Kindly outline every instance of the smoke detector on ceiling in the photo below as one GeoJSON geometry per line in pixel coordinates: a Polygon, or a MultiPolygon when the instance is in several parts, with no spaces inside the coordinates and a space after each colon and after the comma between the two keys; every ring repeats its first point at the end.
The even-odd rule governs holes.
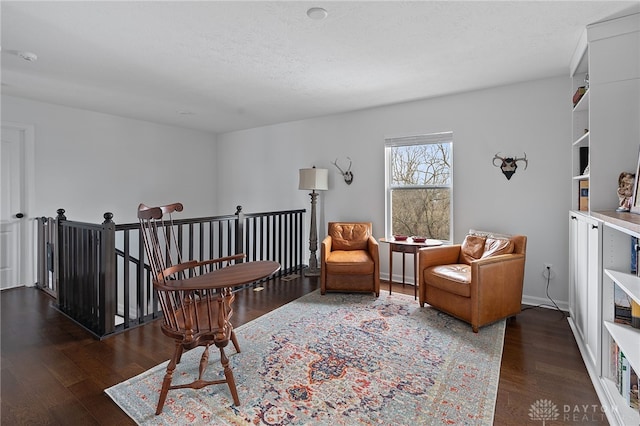
{"type": "Polygon", "coordinates": [[[318,7],[314,7],[309,9],[308,9],[307,13],[308,17],[314,20],[322,20],[326,18],[328,14],[326,10],[324,8],[318,7]]]}
{"type": "Polygon", "coordinates": [[[0,50],[1,52],[17,56],[27,61],[32,62],[36,61],[38,58],[36,54],[32,52],[27,51],[11,50],[3,50],[0,46],[0,50]]]}
{"type": "Polygon", "coordinates": [[[23,59],[27,61],[32,62],[36,61],[38,58],[36,54],[31,52],[25,51],[18,51],[16,54],[23,59]]]}

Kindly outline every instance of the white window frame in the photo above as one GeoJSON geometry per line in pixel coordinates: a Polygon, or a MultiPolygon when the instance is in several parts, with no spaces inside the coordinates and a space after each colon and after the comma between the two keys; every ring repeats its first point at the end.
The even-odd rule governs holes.
{"type": "MultiPolygon", "coordinates": [[[[449,131],[447,132],[395,137],[386,137],[385,142],[385,235],[391,238],[392,220],[392,210],[391,195],[394,188],[391,184],[392,180],[392,174],[391,151],[393,147],[412,145],[417,145],[447,143],[451,144],[450,159],[450,183],[447,185],[436,185],[418,186],[421,188],[449,188],[450,194],[449,240],[442,240],[446,243],[451,243],[453,240],[453,234],[454,226],[453,222],[454,200],[454,184],[453,179],[454,175],[453,170],[454,165],[453,152],[453,132],[449,131]]],[[[403,188],[409,188],[409,186],[403,186],[403,188]]]]}

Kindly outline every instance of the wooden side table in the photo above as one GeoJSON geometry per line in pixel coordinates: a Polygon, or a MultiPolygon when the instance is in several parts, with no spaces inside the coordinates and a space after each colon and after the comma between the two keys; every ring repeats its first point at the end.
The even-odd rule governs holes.
{"type": "Polygon", "coordinates": [[[439,240],[429,239],[423,242],[415,242],[410,238],[402,241],[391,238],[382,238],[378,240],[384,243],[388,243],[390,247],[389,254],[389,295],[392,291],[393,273],[393,253],[396,252],[402,253],[402,283],[404,288],[405,282],[405,253],[413,254],[414,262],[414,300],[417,299],[418,279],[418,273],[417,254],[419,249],[430,246],[438,246],[443,244],[443,242],[439,240]]]}

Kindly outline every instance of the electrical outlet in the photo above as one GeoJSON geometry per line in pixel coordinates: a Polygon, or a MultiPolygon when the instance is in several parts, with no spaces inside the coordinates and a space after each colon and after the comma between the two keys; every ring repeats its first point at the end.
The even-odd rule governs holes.
{"type": "Polygon", "coordinates": [[[543,278],[547,280],[549,280],[553,279],[554,275],[555,275],[553,269],[553,264],[549,263],[544,263],[544,267],[542,273],[543,278]]]}

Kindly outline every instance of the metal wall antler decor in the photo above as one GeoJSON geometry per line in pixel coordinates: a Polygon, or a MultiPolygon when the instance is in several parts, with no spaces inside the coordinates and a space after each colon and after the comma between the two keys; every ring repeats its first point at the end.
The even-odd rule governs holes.
{"type": "Polygon", "coordinates": [[[517,166],[517,161],[524,161],[525,165],[524,169],[528,168],[528,161],[526,157],[526,151],[523,158],[513,157],[500,157],[497,152],[493,159],[493,165],[500,168],[508,180],[510,180],[511,176],[516,172],[517,166]],[[498,160],[502,163],[496,164],[496,160],[498,160]]]}
{"type": "Polygon", "coordinates": [[[346,183],[349,185],[352,183],[353,179],[353,174],[351,171],[352,161],[349,156],[347,158],[350,162],[347,171],[343,171],[338,165],[337,163],[338,159],[337,158],[335,162],[331,163],[334,164],[338,169],[341,173],[346,183]]]}

